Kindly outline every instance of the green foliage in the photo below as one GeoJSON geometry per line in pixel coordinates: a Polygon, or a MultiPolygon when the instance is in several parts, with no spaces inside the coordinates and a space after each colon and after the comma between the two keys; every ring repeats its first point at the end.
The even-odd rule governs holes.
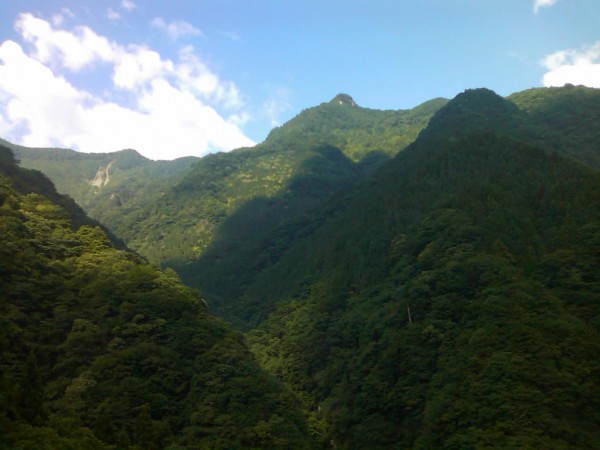
{"type": "MultiPolygon", "coordinates": [[[[0,292],[0,434],[3,448],[101,449],[120,448],[307,448],[305,421],[292,395],[276,380],[262,372],[238,334],[207,313],[205,304],[196,291],[183,285],[173,270],[162,272],[131,252],[117,248],[101,229],[92,225],[74,226],[68,212],[41,194],[26,192],[26,184],[22,182],[19,193],[6,176],[0,174],[0,270],[2,285],[0,292]]],[[[1,173],[11,173],[14,179],[26,179],[27,172],[18,168],[8,155],[8,149],[2,149],[1,173]]]]}
{"type": "MultiPolygon", "coordinates": [[[[197,260],[218,237],[220,225],[242,207],[248,212],[247,202],[267,203],[269,220],[276,223],[318,206],[324,199],[378,166],[408,145],[426,125],[432,114],[444,104],[445,100],[437,99],[408,111],[377,111],[358,107],[349,103],[340,105],[333,101],[305,111],[281,128],[274,130],[265,142],[252,149],[241,149],[225,154],[210,155],[193,164],[192,157],[169,162],[151,162],[130,150],[107,154],[87,155],[67,150],[51,149],[29,149],[13,146],[24,166],[41,170],[55,182],[59,190],[72,196],[91,216],[106,225],[132,248],[156,264],[177,268],[183,274],[200,272],[206,267],[185,267],[197,260]],[[106,172],[110,175],[108,185],[92,186],[89,182],[107,180],[106,176],[95,177],[106,172]]],[[[190,284],[209,289],[194,275],[184,280],[190,284]]],[[[228,259],[221,248],[216,248],[210,258],[228,259]]],[[[255,216],[244,220],[244,228],[257,221],[267,222],[255,216]]]]}
{"type": "Polygon", "coordinates": [[[566,85],[562,88],[545,88],[529,89],[512,95],[507,98],[513,102],[537,123],[538,133],[545,142],[558,152],[568,155],[596,168],[600,168],[600,155],[597,144],[600,138],[600,132],[596,125],[600,119],[600,110],[597,105],[600,100],[600,90],[579,86],[566,85]]]}
{"type": "Polygon", "coordinates": [[[0,423],[31,427],[67,440],[71,435],[52,425],[54,418],[79,418],[75,430],[117,447],[287,448],[332,447],[344,449],[431,448],[594,448],[600,440],[600,296],[600,176],[598,172],[598,90],[569,86],[525,91],[504,99],[485,89],[468,90],[451,101],[435,100],[409,111],[374,111],[360,108],[345,94],[303,113],[275,131],[260,146],[202,158],[190,171],[174,172],[152,185],[140,180],[111,204],[102,187],[95,203],[119,235],[152,261],[170,265],[191,285],[202,287],[208,302],[239,328],[251,329],[246,338],[261,365],[295,391],[295,398],[259,370],[239,336],[205,313],[203,300],[180,283],[174,272],[160,272],[117,248],[94,226],[71,227],[68,214],[39,195],[0,191],[4,245],[0,250],[0,274],[10,281],[10,301],[0,315],[0,343],[10,343],[0,366],[0,423]],[[27,390],[31,402],[44,409],[29,408],[19,401],[27,390]],[[165,362],[180,361],[175,372],[165,362]]]}
{"type": "Polygon", "coordinates": [[[263,366],[288,383],[303,398],[312,423],[319,423],[323,442],[333,440],[337,448],[593,448],[599,440],[600,332],[599,261],[600,175],[596,171],[526,143],[529,131],[515,133],[510,124],[520,121],[520,112],[500,99],[485,100],[489,92],[469,92],[431,120],[430,129],[373,178],[359,184],[328,210],[314,213],[311,219],[295,225],[294,240],[277,260],[258,274],[230,313],[249,321],[261,313],[254,308],[272,298],[280,305],[258,328],[249,332],[249,341],[263,366]],[[453,127],[468,118],[460,131],[453,127]]]}
{"type": "Polygon", "coordinates": [[[358,107],[350,97],[344,94],[340,94],[330,102],[305,110],[294,119],[280,127],[273,130],[265,143],[285,147],[298,142],[313,146],[326,144],[340,148],[346,156],[355,162],[359,162],[372,153],[381,152],[389,156],[394,156],[414,140],[420,131],[425,128],[431,116],[448,101],[444,99],[431,100],[410,110],[388,111],[375,110],[358,107]]]}

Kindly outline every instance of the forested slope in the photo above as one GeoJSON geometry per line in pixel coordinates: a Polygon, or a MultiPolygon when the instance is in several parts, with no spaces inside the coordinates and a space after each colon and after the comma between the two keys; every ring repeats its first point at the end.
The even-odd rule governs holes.
{"type": "Polygon", "coordinates": [[[41,170],[57,183],[60,191],[74,197],[90,215],[109,227],[132,248],[155,263],[176,268],[186,276],[186,282],[201,285],[198,275],[205,267],[190,267],[210,245],[220,259],[228,250],[215,243],[224,241],[216,233],[225,220],[241,208],[246,214],[237,228],[259,230],[262,236],[267,235],[271,226],[319,205],[323,200],[383,163],[411,142],[426,125],[431,115],[446,102],[442,99],[432,100],[411,110],[381,111],[359,107],[349,96],[341,94],[330,101],[304,111],[283,126],[273,130],[265,142],[253,148],[206,156],[194,164],[195,159],[190,158],[173,161],[147,161],[132,150],[100,155],[82,155],[67,150],[45,149],[35,150],[14,146],[24,166],[41,170]],[[105,169],[111,164],[112,180],[104,186],[89,186],[99,168],[105,169]]]}
{"type": "MultiPolygon", "coordinates": [[[[260,364],[294,391],[308,417],[308,426],[291,396],[250,362],[234,365],[246,351],[240,339],[207,314],[193,292],[182,287],[172,272],[160,273],[146,265],[130,279],[130,267],[114,255],[140,258],[109,246],[116,263],[101,264],[99,292],[85,298],[87,279],[66,270],[82,256],[50,253],[56,244],[44,234],[39,265],[26,264],[28,277],[36,266],[57,300],[79,298],[94,306],[82,317],[100,329],[106,358],[124,358],[133,378],[142,378],[144,367],[160,367],[161,381],[179,378],[160,365],[162,351],[167,361],[190,355],[154,318],[166,314],[187,331],[185,342],[205,342],[194,330],[216,329],[232,347],[214,345],[209,363],[197,356],[207,375],[199,384],[204,387],[226,386],[221,395],[204,397],[189,387],[170,410],[163,398],[151,400],[149,413],[143,403],[122,397],[120,372],[104,371],[103,358],[54,367],[73,332],[76,343],[80,330],[67,320],[59,333],[65,341],[54,354],[36,341],[23,347],[36,358],[14,363],[15,373],[38,373],[25,367],[53,367],[44,391],[48,418],[36,425],[16,405],[6,410],[3,423],[51,427],[60,439],[67,438],[59,421],[67,393],[81,391],[89,406],[75,430],[91,429],[102,441],[103,411],[96,389],[118,386],[115,396],[118,429],[108,438],[136,441],[136,416],[170,426],[159,445],[190,445],[189,435],[207,445],[226,445],[221,435],[242,436],[233,445],[263,448],[333,447],[338,449],[525,448],[594,448],[600,440],[600,360],[600,139],[596,119],[600,117],[600,90],[569,86],[562,88],[528,90],[503,99],[488,89],[468,90],[450,101],[436,100],[409,111],[374,111],[360,108],[346,94],[305,112],[275,131],[258,147],[204,157],[188,171],[178,172],[179,181],[155,197],[106,209],[114,215],[113,230],[150,259],[176,268],[187,283],[201,288],[210,305],[243,330],[260,364]],[[139,302],[141,311],[130,312],[129,291],[135,299],[161,297],[165,277],[185,299],[164,313],[163,302],[139,302]],[[117,337],[135,346],[148,343],[136,334],[125,334],[131,328],[149,330],[144,336],[160,347],[149,360],[111,344],[117,337]],[[241,403],[249,405],[251,422],[234,431],[241,403]],[[200,318],[184,326],[177,310],[187,311],[192,303],[200,318]],[[87,373],[98,368],[110,378],[87,387],[87,373]],[[190,396],[204,406],[193,411],[186,406],[190,396]],[[111,299],[115,279],[126,283],[111,299]],[[70,275],[65,285],[53,267],[70,275]],[[128,419],[120,413],[128,408],[136,413],[128,419]],[[197,423],[209,417],[209,431],[197,423]],[[219,357],[235,353],[224,366],[219,357]],[[104,329],[105,319],[119,325],[104,329]],[[319,444],[304,440],[316,434],[319,444]]],[[[28,320],[40,320],[51,338],[63,312],[45,316],[18,303],[28,320]]],[[[42,213],[47,207],[2,207],[16,218],[19,210],[42,213]]],[[[2,381],[4,398],[19,399],[18,388],[2,381]]],[[[16,320],[2,329],[21,337],[21,323],[16,320]]],[[[90,241],[67,233],[66,242],[77,242],[76,249],[90,241]]],[[[14,230],[27,230],[38,222],[29,220],[14,230]]],[[[8,259],[5,265],[20,274],[17,263],[8,259]]],[[[92,249],[105,248],[92,238],[92,249]]]]}
{"type": "MultiPolygon", "coordinates": [[[[211,303],[217,306],[227,319],[244,328],[252,327],[264,319],[279,297],[284,297],[304,283],[310,271],[300,263],[289,263],[280,274],[274,275],[268,268],[275,263],[293,246],[307,235],[313,236],[327,217],[338,214],[340,209],[356,203],[355,193],[368,192],[366,199],[361,200],[360,208],[363,212],[345,220],[353,223],[366,221],[371,226],[367,233],[382,246],[388,245],[378,235],[379,227],[412,220],[412,210],[428,207],[429,203],[417,201],[410,209],[395,211],[393,221],[386,220],[387,211],[381,211],[381,217],[376,214],[366,214],[386,195],[387,185],[379,192],[371,192],[371,184],[381,185],[383,179],[391,179],[398,184],[403,178],[416,176],[405,166],[394,161],[379,171],[375,171],[353,187],[346,185],[351,194],[345,196],[344,189],[335,190],[334,195],[325,198],[318,209],[281,220],[283,214],[272,216],[255,214],[266,203],[273,211],[286,194],[255,201],[229,216],[217,230],[215,239],[197,262],[178,268],[186,281],[200,286],[211,303]],[[269,233],[253,232],[265,228],[261,217],[268,217],[269,233]],[[252,221],[245,219],[253,214],[260,219],[252,221]],[[195,279],[194,275],[200,273],[208,275],[195,279]],[[389,167],[400,167],[391,173],[389,167]]],[[[581,126],[576,129],[569,127],[565,129],[560,140],[554,138],[564,130],[555,127],[550,134],[548,126],[510,100],[504,99],[487,89],[469,91],[469,95],[459,95],[432,117],[427,128],[423,130],[416,144],[422,150],[410,152],[426,159],[439,149],[457,145],[464,139],[492,131],[504,137],[533,146],[548,154],[559,153],[585,163],[580,151],[582,145],[599,155],[600,151],[595,122],[587,120],[595,104],[595,111],[600,111],[600,91],[583,87],[567,88],[555,92],[537,89],[527,93],[528,97],[541,103],[544,99],[558,94],[566,98],[572,95],[595,99],[578,110],[571,110],[572,116],[581,118],[581,126]]],[[[419,177],[426,187],[433,183],[430,174],[422,170],[419,177]]],[[[451,187],[445,186],[438,191],[432,187],[432,197],[445,195],[451,187]]],[[[315,164],[314,171],[328,174],[327,165],[315,164]]],[[[317,246],[302,243],[302,252],[314,252],[317,246]]],[[[365,259],[357,249],[352,265],[365,259]]],[[[458,184],[468,181],[468,175],[463,179],[457,179],[458,184]]],[[[420,190],[414,193],[417,199],[423,195],[420,190]]],[[[293,256],[292,261],[303,261],[299,256],[293,256]]],[[[332,264],[338,264],[338,258],[330,258],[332,264]]],[[[403,162],[405,157],[399,155],[395,160],[403,162]]],[[[329,242],[321,242],[325,246],[330,246],[329,242]]]]}
{"type": "Polygon", "coordinates": [[[600,168],[600,152],[597,147],[600,140],[600,129],[597,125],[600,120],[600,109],[598,105],[600,101],[600,90],[581,86],[567,85],[561,88],[531,89],[516,93],[507,98],[513,102],[531,118],[538,123],[539,130],[545,141],[552,142],[552,147],[557,151],[568,156],[573,157],[589,165],[600,168]]]}
{"type": "Polygon", "coordinates": [[[248,337],[263,364],[302,395],[314,421],[321,424],[324,441],[332,439],[337,448],[357,449],[370,448],[593,448],[600,440],[600,282],[600,174],[595,169],[528,143],[528,127],[519,127],[521,113],[514,105],[484,89],[462,93],[433,117],[427,130],[389,165],[311,218],[280,233],[293,236],[276,251],[270,250],[272,264],[258,273],[237,302],[231,299],[229,313],[254,324],[274,302],[279,307],[248,337]]]}
{"type": "MultiPolygon", "coordinates": [[[[176,268],[188,284],[208,289],[200,280],[199,273],[211,269],[211,265],[194,265],[200,256],[210,247],[213,257],[225,260],[232,256],[231,248],[238,245],[228,240],[233,237],[245,249],[252,247],[253,243],[268,235],[274,226],[317,206],[334,193],[357,180],[365,173],[380,165],[407,145],[425,125],[435,110],[439,109],[444,101],[433,101],[421,107],[406,111],[377,111],[359,107],[353,101],[338,103],[338,97],[330,102],[308,109],[278,129],[273,130],[265,142],[253,148],[212,155],[202,158],[186,176],[164,196],[158,204],[137,211],[131,217],[136,229],[131,231],[131,223],[125,223],[113,229],[123,231],[125,240],[134,248],[160,264],[176,268]],[[225,236],[221,236],[221,226],[233,215],[235,223],[229,222],[235,233],[224,232],[225,236]]],[[[238,258],[234,250],[233,259],[238,258]]]]}
{"type": "Polygon", "coordinates": [[[180,158],[173,161],[151,161],[133,150],[125,150],[109,153],[83,153],[67,149],[29,148],[11,144],[0,139],[0,143],[12,149],[16,157],[24,167],[41,171],[54,183],[58,191],[71,197],[84,209],[89,216],[117,231],[122,238],[127,238],[132,229],[135,230],[135,221],[129,216],[132,212],[142,209],[152,209],[172,187],[178,183],[199,158],[191,157],[180,158]]]}
{"type": "Polygon", "coordinates": [[[0,448],[39,449],[126,449],[199,448],[216,449],[247,448],[311,448],[306,422],[296,400],[280,383],[260,369],[240,336],[207,312],[205,303],[196,291],[183,285],[174,271],[161,272],[133,252],[117,247],[101,229],[83,215],[75,219],[71,214],[72,201],[60,196],[41,173],[18,168],[9,149],[1,147],[0,158],[0,448]]]}

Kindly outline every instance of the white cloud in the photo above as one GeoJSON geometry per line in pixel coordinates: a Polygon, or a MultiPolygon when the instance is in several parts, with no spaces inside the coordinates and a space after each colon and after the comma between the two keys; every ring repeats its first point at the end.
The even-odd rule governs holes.
{"type": "Polygon", "coordinates": [[[202,36],[202,32],[191,24],[187,22],[179,20],[170,23],[166,23],[164,19],[160,17],[157,17],[152,20],[151,24],[157,28],[161,30],[168,35],[170,39],[174,41],[178,39],[183,36],[202,36]]]}
{"type": "Polygon", "coordinates": [[[52,21],[55,26],[59,26],[63,24],[65,20],[65,16],[74,20],[75,16],[74,14],[69,8],[63,7],[60,14],[54,14],[52,17],[52,21]]]}
{"type": "Polygon", "coordinates": [[[232,41],[236,42],[240,42],[243,40],[242,39],[239,34],[233,31],[221,31],[220,34],[226,37],[232,41]]]}
{"type": "Polygon", "coordinates": [[[193,47],[187,45],[179,53],[179,57],[180,63],[173,67],[177,80],[177,83],[182,89],[189,90],[211,101],[219,103],[228,109],[238,109],[243,107],[244,103],[240,93],[237,87],[234,83],[221,80],[217,75],[210,71],[204,63],[195,55],[193,47]]]}
{"type": "Polygon", "coordinates": [[[535,13],[537,13],[541,7],[548,7],[554,5],[559,0],[535,0],[533,8],[535,13]]]}
{"type": "Polygon", "coordinates": [[[158,53],[141,46],[131,46],[126,50],[120,49],[115,57],[115,61],[113,79],[115,86],[125,89],[132,89],[143,86],[154,79],[162,77],[173,71],[174,64],[169,60],[163,60],[158,53]]]}
{"type": "Polygon", "coordinates": [[[600,88],[600,40],[593,45],[580,49],[573,49],[561,50],[549,55],[544,59],[543,64],[548,70],[543,77],[543,86],[562,86],[568,83],[576,85],[584,85],[590,87],[600,88]]]}
{"type": "Polygon", "coordinates": [[[249,122],[251,118],[251,116],[247,113],[242,113],[240,114],[235,114],[231,115],[228,119],[228,122],[237,126],[242,126],[249,122]]]}
{"type": "Polygon", "coordinates": [[[27,13],[19,16],[15,26],[26,42],[31,43],[35,49],[33,56],[40,61],[47,64],[59,64],[73,71],[78,71],[92,63],[98,60],[109,61],[114,59],[115,50],[107,39],[98,35],[89,28],[84,26],[77,26],[73,32],[52,29],[51,23],[27,13]]]}
{"type": "Polygon", "coordinates": [[[24,145],[37,145],[56,146],[64,143],[58,137],[81,132],[81,124],[79,120],[79,111],[86,104],[93,100],[91,96],[74,88],[63,78],[55,76],[46,66],[26,55],[16,42],[6,41],[0,47],[0,89],[6,102],[3,102],[3,116],[8,125],[9,131],[14,128],[22,127],[27,130],[20,141],[24,145]]]}
{"type": "Polygon", "coordinates": [[[123,0],[121,4],[122,8],[128,11],[131,11],[137,8],[136,4],[133,1],[129,0],[123,0]]]}
{"type": "Polygon", "coordinates": [[[89,28],[80,26],[68,31],[54,28],[48,21],[23,13],[15,26],[32,49],[29,54],[15,41],[5,41],[0,46],[0,131],[3,137],[18,144],[45,147],[50,146],[67,147],[86,152],[108,152],[132,147],[150,159],[169,159],[189,155],[201,156],[211,151],[231,149],[255,144],[238,128],[248,120],[247,114],[240,110],[243,105],[240,94],[234,83],[223,81],[198,58],[191,47],[183,48],[176,62],[162,58],[158,52],[140,45],[123,46],[97,34],[89,28]],[[66,77],[69,73],[88,68],[92,69],[99,63],[113,68],[112,87],[106,93],[96,94],[75,87],[66,77]],[[127,93],[132,102],[129,107],[110,101],[119,91],[127,93]],[[225,119],[216,111],[218,106],[239,110],[225,119]]]}

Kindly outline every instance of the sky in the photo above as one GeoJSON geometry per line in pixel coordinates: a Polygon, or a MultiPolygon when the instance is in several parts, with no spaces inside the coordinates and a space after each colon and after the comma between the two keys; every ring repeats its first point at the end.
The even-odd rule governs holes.
{"type": "Polygon", "coordinates": [[[0,0],[0,137],[17,144],[35,147],[61,147],[86,152],[110,152],[131,148],[150,159],[164,160],[247,147],[263,141],[272,128],[282,125],[304,109],[326,102],[340,93],[349,93],[360,106],[376,109],[409,109],[435,97],[451,98],[468,88],[486,87],[503,96],[533,87],[579,84],[600,88],[600,0],[169,0],[0,0]]]}

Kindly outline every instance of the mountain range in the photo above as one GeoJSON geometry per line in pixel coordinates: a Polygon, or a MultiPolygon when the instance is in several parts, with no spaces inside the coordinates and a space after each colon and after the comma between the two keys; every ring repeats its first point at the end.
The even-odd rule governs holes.
{"type": "Polygon", "coordinates": [[[94,155],[59,149],[30,149],[5,143],[7,225],[5,251],[26,255],[17,259],[7,256],[6,339],[17,335],[20,349],[3,354],[4,380],[36,378],[38,416],[29,411],[14,389],[6,388],[4,423],[19,424],[11,438],[16,443],[34,427],[64,439],[65,399],[74,389],[81,419],[75,432],[118,448],[144,444],[130,415],[161,423],[160,448],[194,448],[196,441],[209,448],[342,448],[346,449],[431,448],[593,448],[600,440],[600,150],[600,90],[568,85],[562,88],[530,89],[504,98],[487,89],[469,89],[451,100],[435,99],[410,110],[382,111],[359,107],[347,93],[305,111],[272,132],[262,144],[226,153],[169,161],[149,161],[132,150],[94,155]],[[166,371],[168,378],[152,387],[126,384],[116,368],[126,366],[134,377],[166,371]],[[198,389],[175,387],[196,373],[198,360],[208,365],[198,389]],[[76,346],[78,333],[99,349],[94,358],[76,346]],[[23,167],[43,172],[67,198],[56,193],[41,174],[15,166],[9,148],[23,167]],[[141,362],[134,357],[153,345],[157,361],[141,362]],[[185,352],[185,341],[195,342],[194,332],[211,342],[185,352]],[[235,375],[222,375],[222,363],[245,368],[235,375]],[[217,314],[244,333],[244,343],[236,332],[210,315],[217,314]],[[170,359],[186,368],[183,374],[164,368],[170,359]],[[123,400],[118,396],[131,388],[140,398],[123,400]],[[206,394],[218,385],[223,404],[206,394]],[[234,433],[232,427],[249,414],[246,427],[234,433]],[[171,397],[188,406],[165,407],[171,397]],[[97,404],[100,392],[112,392],[103,403],[97,404]],[[184,320],[181,312],[191,308],[195,316],[184,320]],[[28,292],[29,304],[13,292],[28,292]],[[173,327],[169,338],[160,327],[173,327]],[[214,409],[197,414],[195,407],[214,409]],[[146,330],[127,334],[130,327],[146,330]]]}

